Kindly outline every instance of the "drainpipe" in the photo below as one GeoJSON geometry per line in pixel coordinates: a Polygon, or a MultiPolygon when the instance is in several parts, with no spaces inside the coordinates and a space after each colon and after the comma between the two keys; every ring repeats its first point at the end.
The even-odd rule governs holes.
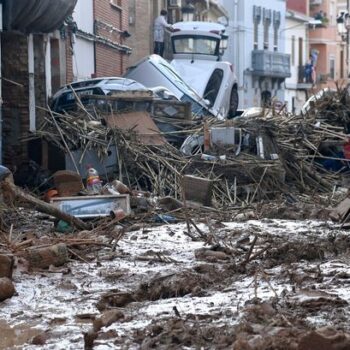
{"type": "Polygon", "coordinates": [[[35,88],[34,65],[34,43],[33,34],[29,34],[28,37],[28,64],[29,86],[29,131],[35,131],[36,127],[36,122],[35,107],[36,109],[35,100],[35,88]]]}
{"type": "Polygon", "coordinates": [[[48,100],[52,95],[52,82],[51,61],[51,45],[50,34],[46,34],[44,37],[45,58],[45,72],[46,98],[46,102],[48,102],[48,100]]]}

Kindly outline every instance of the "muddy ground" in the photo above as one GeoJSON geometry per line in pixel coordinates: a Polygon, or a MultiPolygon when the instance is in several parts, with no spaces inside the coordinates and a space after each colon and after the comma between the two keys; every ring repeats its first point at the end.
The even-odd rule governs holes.
{"type": "MultiPolygon", "coordinates": [[[[51,221],[26,209],[6,212],[4,223],[12,224],[12,251],[16,256],[13,280],[17,292],[15,296],[0,303],[0,349],[152,349],[219,349],[254,350],[281,349],[314,350],[350,349],[350,322],[349,292],[350,278],[349,231],[344,230],[337,224],[328,221],[322,211],[303,208],[288,210],[282,207],[274,211],[270,207],[259,212],[264,214],[257,218],[254,210],[246,210],[229,219],[207,214],[190,216],[194,223],[184,220],[170,224],[157,224],[141,218],[134,222],[127,222],[115,228],[115,236],[100,231],[67,233],[56,232],[51,221]],[[94,239],[102,245],[70,245],[70,262],[62,266],[45,269],[30,269],[17,244],[32,238],[36,245],[59,241],[66,242],[76,237],[94,239]]],[[[1,248],[7,248],[3,242],[1,248]]]]}

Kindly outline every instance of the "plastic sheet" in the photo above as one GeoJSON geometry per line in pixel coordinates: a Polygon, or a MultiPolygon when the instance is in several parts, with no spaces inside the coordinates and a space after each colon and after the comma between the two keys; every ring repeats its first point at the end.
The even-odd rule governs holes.
{"type": "Polygon", "coordinates": [[[4,7],[4,29],[9,31],[12,30],[20,31],[26,33],[47,33],[59,29],[66,17],[72,13],[77,2],[77,0],[30,0],[32,1],[24,0],[5,0],[4,7]]]}

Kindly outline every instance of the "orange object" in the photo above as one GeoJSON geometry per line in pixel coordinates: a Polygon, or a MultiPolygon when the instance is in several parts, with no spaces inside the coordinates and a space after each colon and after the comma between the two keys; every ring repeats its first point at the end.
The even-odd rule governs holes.
{"type": "Polygon", "coordinates": [[[49,203],[51,200],[51,198],[59,196],[58,195],[58,191],[55,189],[51,189],[47,191],[44,196],[44,200],[49,203]]]}

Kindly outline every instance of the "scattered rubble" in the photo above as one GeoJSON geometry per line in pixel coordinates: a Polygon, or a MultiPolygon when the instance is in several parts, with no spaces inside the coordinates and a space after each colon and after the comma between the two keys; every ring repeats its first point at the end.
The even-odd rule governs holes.
{"type": "MultiPolygon", "coordinates": [[[[109,127],[103,111],[82,109],[74,114],[50,114],[36,136],[53,143],[68,155],[80,149],[82,155],[94,150],[102,159],[114,145],[116,152],[115,174],[94,174],[100,185],[96,194],[87,191],[86,174],[62,169],[54,173],[50,187],[40,194],[16,187],[9,171],[0,166],[1,195],[0,208],[0,326],[8,336],[0,340],[0,348],[16,348],[31,349],[36,346],[82,349],[124,348],[159,349],[199,348],[210,349],[264,350],[349,349],[350,340],[349,315],[349,253],[350,241],[347,229],[350,209],[347,186],[348,160],[346,153],[348,114],[345,92],[339,90],[332,100],[320,100],[303,116],[292,116],[281,112],[262,110],[255,116],[246,115],[231,121],[221,122],[209,119],[204,124],[186,119],[179,125],[182,135],[202,135],[193,153],[185,155],[158,130],[151,136],[143,129],[109,127]],[[329,144],[340,153],[330,154],[329,144]]],[[[118,124],[118,113],[113,113],[113,123],[118,124]]],[[[157,109],[157,119],[165,117],[157,109]]]]}

